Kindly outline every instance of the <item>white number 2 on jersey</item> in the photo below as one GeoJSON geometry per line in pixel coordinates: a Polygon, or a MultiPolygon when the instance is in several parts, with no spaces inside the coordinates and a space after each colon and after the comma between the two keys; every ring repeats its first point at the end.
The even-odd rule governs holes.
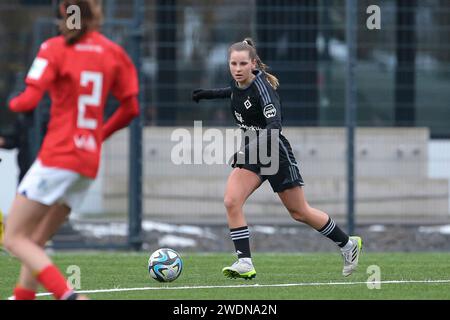
{"type": "Polygon", "coordinates": [[[77,127],[84,129],[89,129],[93,130],[97,128],[98,124],[96,119],[92,119],[86,118],[86,110],[87,106],[94,107],[99,107],[101,103],[103,82],[103,74],[98,72],[83,71],[80,78],[81,86],[86,88],[91,82],[93,85],[92,95],[80,95],[78,102],[78,116],[77,127]]]}

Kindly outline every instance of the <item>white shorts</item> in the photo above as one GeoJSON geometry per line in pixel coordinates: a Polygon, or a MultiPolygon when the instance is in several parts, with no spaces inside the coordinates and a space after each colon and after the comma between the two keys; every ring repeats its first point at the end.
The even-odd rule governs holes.
{"type": "Polygon", "coordinates": [[[56,204],[64,204],[73,210],[78,209],[86,195],[90,186],[94,180],[83,176],[75,172],[69,170],[51,167],[46,167],[38,160],[36,160],[23,179],[18,188],[18,193],[29,199],[40,203],[49,206],[56,204]]]}

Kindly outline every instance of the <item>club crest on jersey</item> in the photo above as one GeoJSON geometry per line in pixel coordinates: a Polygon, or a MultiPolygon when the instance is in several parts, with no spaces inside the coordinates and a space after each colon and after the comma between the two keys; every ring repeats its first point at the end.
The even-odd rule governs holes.
{"type": "Polygon", "coordinates": [[[243,119],[241,114],[235,111],[235,115],[237,120],[242,123],[243,123],[243,119]]]}
{"type": "Polygon", "coordinates": [[[264,109],[264,116],[269,119],[275,117],[277,112],[276,113],[276,109],[273,104],[268,104],[264,109]]]}
{"type": "Polygon", "coordinates": [[[244,102],[244,107],[245,105],[246,109],[250,109],[248,108],[252,107],[252,105],[250,99],[249,98],[244,102]]]}

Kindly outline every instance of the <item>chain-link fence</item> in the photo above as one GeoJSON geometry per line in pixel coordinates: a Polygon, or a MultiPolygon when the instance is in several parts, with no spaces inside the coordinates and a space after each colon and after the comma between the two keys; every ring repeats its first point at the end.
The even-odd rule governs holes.
{"type": "MultiPolygon", "coordinates": [[[[177,143],[172,137],[174,130],[184,128],[195,138],[194,121],[202,121],[202,132],[215,127],[223,134],[234,125],[228,100],[214,100],[195,104],[190,98],[192,89],[226,87],[231,79],[228,70],[227,53],[229,45],[250,36],[256,41],[259,55],[281,82],[279,93],[283,104],[284,132],[291,142],[306,184],[305,191],[311,205],[321,208],[341,222],[346,222],[347,206],[347,143],[345,131],[346,99],[346,65],[348,58],[345,1],[335,0],[308,1],[278,0],[239,1],[151,0],[136,1],[104,0],[105,21],[104,32],[133,55],[134,41],[139,40],[138,60],[141,81],[142,137],[142,173],[136,183],[142,182],[142,195],[130,193],[130,167],[140,166],[140,158],[130,157],[130,134],[126,129],[105,143],[100,174],[82,212],[76,214],[77,230],[84,235],[99,236],[101,243],[122,243],[128,231],[127,226],[131,197],[138,198],[142,205],[144,231],[155,230],[152,222],[176,224],[226,224],[223,194],[230,167],[210,164],[175,165],[171,155],[177,143]],[[142,16],[142,25],[137,30],[136,11],[142,16]]],[[[357,59],[356,70],[357,106],[355,212],[357,223],[440,223],[449,221],[450,142],[435,138],[450,138],[449,84],[450,0],[401,0],[357,1],[357,59]]],[[[54,9],[49,2],[26,7],[26,1],[0,1],[0,15],[11,20],[25,21],[20,28],[12,28],[1,18],[0,32],[7,45],[0,48],[0,66],[5,75],[0,84],[0,97],[5,98],[12,88],[17,72],[26,70],[38,44],[55,32],[52,22],[54,9]]],[[[290,224],[289,216],[276,195],[265,185],[250,198],[245,210],[251,223],[274,224],[290,224]]],[[[13,117],[1,109],[1,126],[7,129],[13,117]]],[[[107,109],[110,115],[116,106],[112,101],[107,109]]]]}

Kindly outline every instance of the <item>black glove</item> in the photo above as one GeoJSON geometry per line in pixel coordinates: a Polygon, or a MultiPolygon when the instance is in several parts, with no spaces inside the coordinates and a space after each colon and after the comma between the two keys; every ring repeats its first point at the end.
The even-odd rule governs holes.
{"type": "Polygon", "coordinates": [[[204,98],[204,94],[205,90],[201,89],[195,89],[192,93],[192,100],[196,102],[197,103],[202,99],[204,98]]]}
{"type": "Polygon", "coordinates": [[[229,165],[234,168],[242,168],[245,163],[245,153],[242,151],[238,151],[232,156],[228,162],[229,165]]]}
{"type": "Polygon", "coordinates": [[[230,98],[232,94],[232,91],[230,87],[226,87],[228,88],[210,89],[195,89],[192,93],[192,100],[198,103],[200,100],[205,99],[223,99],[230,98]]]}

